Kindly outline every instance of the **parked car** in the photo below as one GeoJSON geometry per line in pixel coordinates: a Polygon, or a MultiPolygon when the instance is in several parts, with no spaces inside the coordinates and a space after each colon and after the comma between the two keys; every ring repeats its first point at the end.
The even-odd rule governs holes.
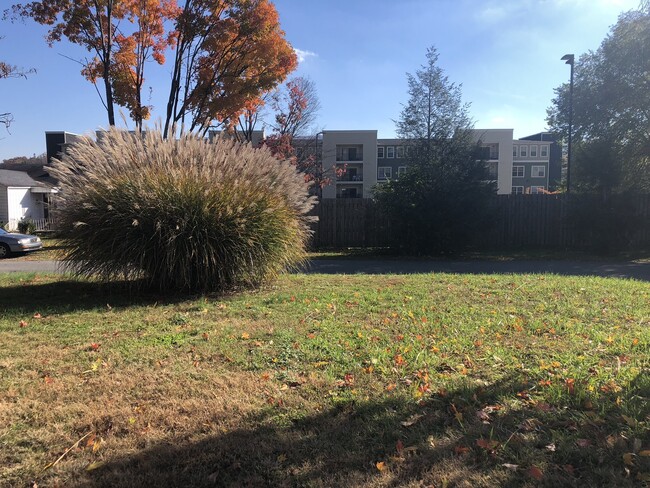
{"type": "Polygon", "coordinates": [[[32,235],[13,233],[8,232],[1,228],[0,229],[0,259],[7,257],[13,252],[18,253],[28,252],[42,249],[43,245],[39,237],[32,235]]]}

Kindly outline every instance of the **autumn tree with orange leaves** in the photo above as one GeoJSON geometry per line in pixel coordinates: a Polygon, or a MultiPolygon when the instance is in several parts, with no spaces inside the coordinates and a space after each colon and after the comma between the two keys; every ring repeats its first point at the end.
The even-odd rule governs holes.
{"type": "Polygon", "coordinates": [[[216,124],[222,125],[228,130],[234,129],[240,116],[247,111],[252,112],[259,106],[262,96],[282,82],[297,65],[297,57],[290,44],[285,39],[274,4],[267,0],[186,0],[184,8],[176,20],[176,48],[172,78],[167,107],[164,132],[166,138],[175,126],[182,132],[188,130],[204,134],[216,124]]]}
{"type": "Polygon", "coordinates": [[[83,64],[82,74],[91,81],[95,82],[100,75],[103,80],[104,88],[103,103],[107,111],[109,125],[115,125],[113,88],[111,82],[111,70],[116,43],[117,28],[115,24],[127,15],[126,2],[119,0],[43,0],[14,5],[12,9],[14,16],[33,19],[38,23],[50,26],[46,39],[50,46],[64,38],[74,44],[81,46],[94,54],[95,58],[83,64]]]}
{"type": "Polygon", "coordinates": [[[277,158],[291,161],[304,176],[306,181],[311,183],[311,193],[320,196],[322,188],[330,184],[333,178],[342,176],[347,171],[345,167],[335,166],[329,169],[323,167],[322,156],[322,140],[318,134],[309,134],[309,129],[313,129],[320,106],[315,85],[310,79],[303,77],[296,77],[289,81],[283,87],[272,94],[270,105],[274,113],[273,120],[271,124],[272,134],[263,141],[262,145],[268,148],[277,158]]]}
{"type": "Polygon", "coordinates": [[[160,65],[164,64],[166,48],[174,46],[175,36],[165,32],[164,21],[176,18],[180,11],[175,0],[126,0],[127,18],[136,30],[129,35],[118,32],[116,39],[117,48],[111,68],[112,72],[111,80],[113,86],[115,101],[118,105],[128,108],[137,128],[141,129],[143,120],[149,119],[151,107],[142,104],[142,90],[145,79],[144,75],[146,63],[153,60],[160,65]]]}
{"type": "Polygon", "coordinates": [[[163,65],[167,48],[175,48],[168,101],[165,113],[164,136],[168,137],[176,131],[189,131],[205,134],[210,127],[219,124],[230,130],[245,111],[254,111],[264,95],[280,84],[297,65],[297,58],[280,27],[278,13],[270,0],[186,0],[181,8],[175,0],[42,0],[12,6],[12,18],[29,18],[50,27],[46,38],[50,46],[64,38],[94,54],[94,59],[83,62],[82,74],[94,84],[101,80],[104,86],[102,101],[107,111],[109,125],[115,125],[114,104],[126,107],[139,129],[153,108],[143,103],[142,94],[145,78],[145,67],[150,59],[163,65]]]}

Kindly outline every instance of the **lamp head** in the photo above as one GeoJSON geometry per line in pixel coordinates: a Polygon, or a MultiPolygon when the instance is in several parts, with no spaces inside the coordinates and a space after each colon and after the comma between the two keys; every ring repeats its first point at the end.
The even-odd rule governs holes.
{"type": "Polygon", "coordinates": [[[574,63],[574,55],[572,54],[566,54],[560,59],[566,62],[566,64],[571,65],[575,64],[574,63]]]}

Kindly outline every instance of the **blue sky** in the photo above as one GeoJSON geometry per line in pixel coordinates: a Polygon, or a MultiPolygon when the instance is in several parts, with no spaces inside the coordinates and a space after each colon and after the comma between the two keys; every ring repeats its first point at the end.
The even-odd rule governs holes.
{"type": "MultiPolygon", "coordinates": [[[[569,67],[559,60],[566,53],[580,54],[597,48],[620,13],[638,6],[638,0],[278,0],[276,4],[287,38],[300,54],[301,62],[296,74],[310,77],[315,83],[322,106],[318,122],[318,129],[378,129],[380,137],[394,137],[394,124],[407,97],[406,72],[413,72],[424,62],[426,47],[434,45],[440,53],[439,62],[451,81],[462,84],[463,100],[471,104],[470,112],[478,128],[514,128],[516,138],[544,130],[546,110],[553,95],[553,88],[569,78],[569,67]]],[[[0,22],[0,60],[38,71],[25,79],[0,80],[0,112],[12,112],[15,120],[8,133],[0,128],[0,161],[13,156],[39,154],[45,151],[45,131],[64,130],[84,134],[107,125],[106,115],[94,87],[79,74],[80,66],[67,58],[80,59],[89,55],[81,48],[64,42],[49,48],[43,38],[46,29],[33,23],[19,24],[0,22]]],[[[170,68],[151,65],[148,72],[146,95],[154,106],[152,122],[162,117],[170,68]]],[[[1,0],[2,9],[15,2],[1,0]]]]}

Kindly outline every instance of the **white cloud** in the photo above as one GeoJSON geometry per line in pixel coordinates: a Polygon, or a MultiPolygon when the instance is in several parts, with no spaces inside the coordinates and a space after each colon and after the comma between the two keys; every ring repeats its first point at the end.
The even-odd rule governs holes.
{"type": "Polygon", "coordinates": [[[491,24],[500,22],[506,19],[510,14],[508,10],[502,6],[489,6],[482,10],[478,11],[477,16],[479,21],[489,23],[491,24]]]}
{"type": "Polygon", "coordinates": [[[297,48],[293,48],[298,58],[299,63],[300,63],[304,62],[307,58],[312,57],[317,57],[317,54],[311,51],[303,50],[297,48]]]}

